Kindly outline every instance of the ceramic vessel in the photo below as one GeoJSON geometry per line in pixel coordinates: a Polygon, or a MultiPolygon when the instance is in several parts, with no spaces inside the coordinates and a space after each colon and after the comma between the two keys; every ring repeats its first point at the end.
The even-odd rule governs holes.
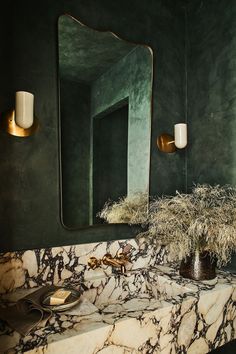
{"type": "Polygon", "coordinates": [[[187,257],[186,260],[182,260],[179,271],[180,275],[186,278],[192,279],[195,280],[210,280],[215,278],[216,276],[216,261],[212,258],[208,252],[202,252],[196,251],[196,252],[187,257]]]}

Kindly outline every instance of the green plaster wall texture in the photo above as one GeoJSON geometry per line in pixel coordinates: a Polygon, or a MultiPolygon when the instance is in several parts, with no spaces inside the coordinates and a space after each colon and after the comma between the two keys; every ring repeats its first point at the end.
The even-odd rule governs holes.
{"type": "Polygon", "coordinates": [[[1,251],[81,243],[132,237],[138,229],[124,225],[114,226],[101,226],[72,231],[67,230],[61,225],[60,214],[59,142],[57,67],[58,63],[57,42],[57,19],[63,13],[69,13],[91,27],[103,30],[109,29],[123,38],[132,42],[148,44],[154,51],[154,77],[151,164],[151,194],[171,194],[184,188],[185,164],[184,152],[168,156],[157,151],[156,138],[163,130],[172,132],[174,123],[183,120],[185,95],[185,70],[184,39],[185,29],[184,12],[178,2],[170,0],[152,0],[148,2],[141,0],[120,1],[100,0],[86,0],[30,1],[26,0],[16,1],[10,0],[1,5],[0,18],[0,39],[1,43],[0,60],[0,103],[1,111],[5,111],[14,105],[14,91],[19,90],[28,90],[35,94],[35,111],[40,121],[40,129],[37,134],[27,139],[13,138],[0,131],[0,247],[1,251]]]}
{"type": "Polygon", "coordinates": [[[231,184],[236,186],[236,24],[236,2],[232,0],[226,1],[213,1],[194,1],[188,8],[189,33],[188,54],[188,111],[189,133],[188,164],[188,186],[191,187],[192,183],[231,184]]]}
{"type": "Polygon", "coordinates": [[[90,207],[90,132],[91,125],[90,116],[90,87],[84,84],[68,80],[62,79],[60,82],[60,119],[61,127],[60,131],[61,139],[61,151],[62,179],[61,183],[62,189],[62,219],[65,226],[72,228],[85,226],[89,225],[90,207]]]}
{"type": "MultiPolygon", "coordinates": [[[[187,179],[189,189],[193,183],[228,184],[236,186],[236,2],[232,0],[224,1],[208,0],[190,2],[188,10],[188,109],[189,143],[187,153],[188,174],[187,179]]],[[[235,256],[230,267],[236,268],[236,260],[235,256]]]]}
{"type": "Polygon", "coordinates": [[[91,98],[91,113],[92,117],[110,108],[123,101],[128,100],[129,115],[128,124],[128,141],[127,192],[129,196],[136,193],[149,193],[149,187],[150,153],[151,127],[151,113],[152,91],[152,53],[147,47],[138,46],[114,65],[96,80],[92,83],[91,98]]]}
{"type": "Polygon", "coordinates": [[[100,76],[111,68],[113,64],[117,62],[131,51],[136,45],[126,41],[121,40],[111,32],[107,31],[98,31],[83,24],[78,20],[68,15],[63,15],[59,17],[58,24],[58,38],[60,70],[60,75],[75,81],[80,81],[90,83],[97,79],[100,76]]]}

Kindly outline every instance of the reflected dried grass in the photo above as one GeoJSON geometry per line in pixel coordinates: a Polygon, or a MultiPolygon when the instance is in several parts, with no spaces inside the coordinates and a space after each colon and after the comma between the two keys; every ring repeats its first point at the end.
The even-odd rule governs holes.
{"type": "Polygon", "coordinates": [[[147,194],[140,193],[130,196],[122,197],[116,202],[110,200],[106,203],[101,211],[96,215],[109,223],[127,223],[131,225],[134,224],[146,224],[148,219],[148,210],[149,198],[147,194]]]}

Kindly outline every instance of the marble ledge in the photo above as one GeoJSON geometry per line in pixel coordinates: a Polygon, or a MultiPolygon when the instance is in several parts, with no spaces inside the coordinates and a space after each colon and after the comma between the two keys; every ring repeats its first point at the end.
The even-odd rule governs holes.
{"type": "MultiPolygon", "coordinates": [[[[196,282],[181,278],[175,269],[165,265],[157,266],[150,266],[145,268],[130,270],[127,275],[115,274],[82,283],[84,290],[79,307],[72,313],[54,314],[45,328],[37,329],[29,335],[21,338],[20,335],[2,324],[0,342],[0,353],[55,353],[106,354],[149,353],[172,354],[178,353],[197,354],[204,354],[236,338],[236,277],[229,273],[219,272],[216,280],[212,282],[196,282]]],[[[12,293],[2,295],[2,300],[13,302],[33,289],[19,289],[12,293]]],[[[81,286],[80,282],[74,282],[74,286],[81,286]]]]}

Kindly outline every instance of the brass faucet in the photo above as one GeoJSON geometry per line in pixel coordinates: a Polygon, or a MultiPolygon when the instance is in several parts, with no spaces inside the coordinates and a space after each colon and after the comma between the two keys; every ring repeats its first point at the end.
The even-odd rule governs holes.
{"type": "Polygon", "coordinates": [[[120,268],[122,274],[124,274],[126,271],[126,264],[131,261],[130,260],[126,253],[120,253],[118,256],[112,257],[112,255],[108,253],[101,258],[103,259],[98,259],[95,257],[90,257],[89,261],[88,259],[88,264],[90,268],[95,269],[101,266],[101,264],[108,265],[109,265],[116,268],[120,268]]]}

